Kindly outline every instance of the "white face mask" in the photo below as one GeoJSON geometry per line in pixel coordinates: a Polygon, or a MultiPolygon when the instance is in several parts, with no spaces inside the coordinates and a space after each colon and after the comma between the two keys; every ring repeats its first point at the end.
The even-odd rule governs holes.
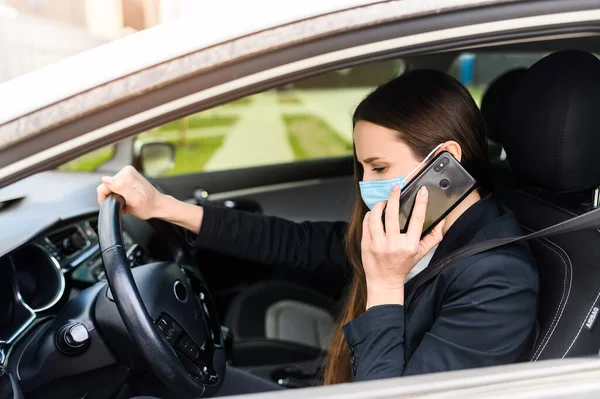
{"type": "Polygon", "coordinates": [[[359,182],[359,186],[362,199],[369,209],[372,209],[377,202],[387,201],[394,185],[398,185],[400,189],[403,189],[408,183],[415,173],[419,171],[441,147],[443,145],[439,143],[423,160],[423,161],[404,177],[400,176],[392,179],[384,180],[362,181],[359,182]]]}

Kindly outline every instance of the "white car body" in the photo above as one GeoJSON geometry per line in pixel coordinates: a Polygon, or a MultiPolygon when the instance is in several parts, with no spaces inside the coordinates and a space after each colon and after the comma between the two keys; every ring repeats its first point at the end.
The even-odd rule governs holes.
{"type": "MultiPolygon", "coordinates": [[[[555,10],[534,15],[476,19],[436,29],[422,29],[393,37],[389,36],[360,43],[354,38],[330,51],[308,50],[307,55],[297,54],[276,62],[266,62],[270,55],[326,37],[372,28],[380,24],[400,24],[413,19],[450,15],[454,11],[478,10],[490,6],[520,4],[524,2],[504,0],[407,0],[382,2],[355,0],[330,2],[272,1],[268,6],[271,11],[259,19],[244,18],[244,8],[232,20],[230,11],[215,4],[212,13],[187,17],[178,22],[156,27],[101,46],[0,85],[0,188],[38,172],[51,169],[86,152],[134,135],[149,125],[156,126],[184,115],[263,89],[275,86],[304,73],[358,62],[387,54],[415,54],[452,49],[538,40],[542,37],[573,37],[597,34],[596,29],[600,29],[600,2],[588,2],[588,8],[567,9],[566,2],[555,10]],[[95,115],[120,106],[124,103],[139,104],[115,119],[91,119],[95,115]],[[178,97],[160,94],[161,90],[196,77],[189,91],[178,97]],[[235,77],[220,81],[201,81],[204,76],[211,76],[228,65],[234,65],[235,77]],[[155,102],[143,108],[141,100],[158,92],[155,102]],[[248,59],[264,63],[264,68],[248,68],[248,59]],[[568,26],[582,26],[570,32],[568,26]]],[[[485,397],[539,398],[596,397],[600,394],[600,359],[592,357],[584,359],[556,360],[345,385],[315,388],[286,392],[288,398],[394,398],[485,397]]],[[[249,399],[280,397],[280,392],[243,396],[249,399]]]]}

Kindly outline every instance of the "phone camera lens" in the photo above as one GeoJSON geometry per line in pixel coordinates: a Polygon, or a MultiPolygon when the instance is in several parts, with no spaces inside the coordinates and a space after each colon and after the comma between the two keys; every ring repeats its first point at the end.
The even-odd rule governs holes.
{"type": "Polygon", "coordinates": [[[434,170],[436,172],[440,172],[444,167],[448,165],[449,161],[450,160],[446,157],[444,157],[435,165],[434,170]]]}
{"type": "Polygon", "coordinates": [[[450,184],[449,180],[445,179],[442,179],[439,184],[440,188],[444,189],[444,190],[448,188],[450,185],[450,184]]]}

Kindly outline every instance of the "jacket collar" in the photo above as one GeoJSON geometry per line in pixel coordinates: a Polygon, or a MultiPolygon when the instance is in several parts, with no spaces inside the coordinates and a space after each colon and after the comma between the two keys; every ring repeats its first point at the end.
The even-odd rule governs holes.
{"type": "MultiPolygon", "coordinates": [[[[433,265],[448,254],[470,243],[477,234],[485,226],[501,217],[504,213],[492,195],[487,195],[479,201],[466,210],[447,231],[429,263],[429,266],[433,265]]],[[[419,274],[405,284],[405,309],[408,309],[413,299],[425,288],[423,284],[417,289],[414,288],[415,281],[419,278],[419,274]]]]}
{"type": "Polygon", "coordinates": [[[457,249],[469,244],[474,237],[485,225],[501,216],[502,212],[499,208],[498,204],[492,195],[487,195],[467,209],[455,222],[445,234],[434,255],[430,262],[432,264],[457,249]]]}

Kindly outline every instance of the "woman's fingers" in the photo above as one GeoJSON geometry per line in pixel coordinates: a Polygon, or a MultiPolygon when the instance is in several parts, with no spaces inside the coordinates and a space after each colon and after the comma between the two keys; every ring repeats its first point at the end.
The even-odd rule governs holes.
{"type": "Polygon", "coordinates": [[[442,241],[443,237],[443,230],[445,223],[445,219],[444,219],[435,226],[421,241],[420,244],[419,252],[424,255],[431,251],[432,249],[442,241]]]}
{"type": "Polygon", "coordinates": [[[385,234],[383,226],[382,217],[383,210],[385,206],[385,201],[377,202],[370,213],[369,218],[368,225],[372,243],[373,242],[382,242],[385,238],[385,234]]]}
{"type": "Polygon", "coordinates": [[[361,245],[363,250],[367,248],[370,248],[371,238],[370,232],[369,229],[369,224],[370,212],[367,212],[364,217],[363,219],[362,232],[362,236],[361,245]]]}
{"type": "Polygon", "coordinates": [[[106,199],[108,195],[109,195],[113,192],[103,183],[98,186],[96,190],[97,192],[97,197],[99,205],[101,206],[106,199]]]}
{"type": "Polygon", "coordinates": [[[385,212],[385,231],[387,236],[400,235],[399,218],[400,191],[400,190],[398,185],[394,185],[390,194],[387,204],[385,212]]]}
{"type": "Polygon", "coordinates": [[[136,188],[140,186],[140,181],[141,175],[131,166],[125,166],[115,175],[111,177],[106,176],[101,179],[103,183],[110,191],[120,195],[124,198],[129,205],[135,205],[138,201],[140,194],[139,190],[136,188]]]}
{"type": "Polygon", "coordinates": [[[410,219],[408,229],[406,234],[408,242],[416,248],[421,239],[427,208],[428,198],[428,192],[425,186],[422,186],[416,196],[412,215],[410,219]]]}

